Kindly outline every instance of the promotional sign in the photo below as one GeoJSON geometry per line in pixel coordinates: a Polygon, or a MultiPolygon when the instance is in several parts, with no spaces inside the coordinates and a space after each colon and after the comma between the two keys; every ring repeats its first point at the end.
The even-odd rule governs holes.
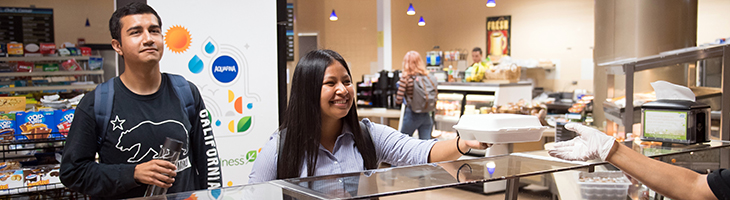
{"type": "Polygon", "coordinates": [[[162,20],[162,31],[166,48],[160,64],[161,71],[181,75],[198,87],[209,113],[222,169],[223,187],[246,184],[253,164],[260,150],[278,126],[276,1],[241,0],[235,1],[161,0],[148,0],[148,4],[156,10],[162,20]]]}
{"type": "Polygon", "coordinates": [[[496,17],[487,17],[487,48],[486,53],[492,58],[497,60],[503,56],[507,56],[511,54],[510,43],[510,37],[511,16],[500,16],[496,17]]]}

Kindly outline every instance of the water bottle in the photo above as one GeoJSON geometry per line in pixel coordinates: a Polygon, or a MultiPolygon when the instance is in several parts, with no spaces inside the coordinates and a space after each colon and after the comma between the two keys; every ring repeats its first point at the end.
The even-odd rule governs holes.
{"type": "MultiPolygon", "coordinates": [[[[167,137],[164,144],[158,153],[158,159],[165,160],[175,164],[178,160],[181,153],[183,142],[178,140],[167,137]]],[[[164,188],[154,185],[149,185],[144,196],[146,197],[151,196],[158,195],[162,195],[166,194],[168,188],[164,188]]]]}

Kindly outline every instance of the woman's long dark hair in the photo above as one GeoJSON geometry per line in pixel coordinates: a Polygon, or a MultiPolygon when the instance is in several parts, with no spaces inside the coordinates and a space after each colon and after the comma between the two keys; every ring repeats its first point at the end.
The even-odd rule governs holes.
{"type": "MultiPolygon", "coordinates": [[[[299,61],[293,74],[289,104],[287,108],[284,122],[278,130],[286,130],[285,145],[279,155],[279,160],[288,162],[277,162],[277,179],[300,177],[303,164],[306,160],[308,172],[307,176],[312,176],[315,172],[319,150],[322,127],[320,101],[322,84],[326,68],[334,62],[338,62],[347,69],[348,75],[352,76],[346,62],[337,52],[330,50],[314,50],[303,56],[299,61]]],[[[350,127],[354,135],[354,141],[363,158],[363,163],[373,163],[377,159],[364,151],[375,151],[375,149],[369,149],[365,143],[359,123],[354,98],[353,105],[346,116],[342,118],[343,123],[350,127]]]]}

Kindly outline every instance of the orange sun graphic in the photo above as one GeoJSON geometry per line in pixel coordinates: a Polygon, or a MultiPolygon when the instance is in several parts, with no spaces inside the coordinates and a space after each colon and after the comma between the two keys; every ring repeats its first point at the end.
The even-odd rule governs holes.
{"type": "Polygon", "coordinates": [[[179,25],[175,25],[170,27],[165,34],[165,44],[169,50],[175,53],[182,53],[186,51],[190,46],[192,40],[191,36],[189,32],[186,28],[179,25]]]}

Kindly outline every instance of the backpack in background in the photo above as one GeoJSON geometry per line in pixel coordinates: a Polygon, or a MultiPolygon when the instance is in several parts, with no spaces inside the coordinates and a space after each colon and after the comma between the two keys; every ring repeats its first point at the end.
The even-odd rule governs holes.
{"type": "Polygon", "coordinates": [[[413,95],[407,98],[407,105],[410,106],[411,110],[416,113],[425,113],[430,112],[435,110],[438,92],[437,89],[437,80],[435,76],[429,75],[418,75],[414,77],[413,95]]]}

